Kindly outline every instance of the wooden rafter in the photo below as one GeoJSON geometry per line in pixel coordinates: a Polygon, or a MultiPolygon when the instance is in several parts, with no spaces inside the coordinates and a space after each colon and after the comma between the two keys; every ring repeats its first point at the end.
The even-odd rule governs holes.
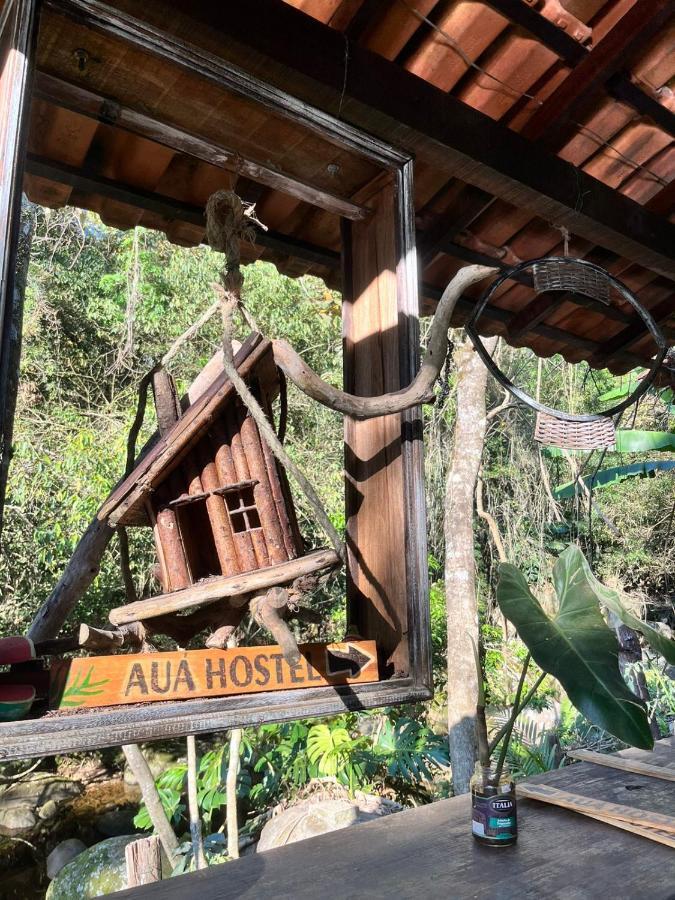
{"type": "Polygon", "coordinates": [[[169,32],[181,16],[163,16],[161,30],[142,18],[150,13],[143,5],[134,10],[138,19],[93,0],[51,0],[55,5],[102,29],[109,29],[154,53],[175,60],[181,56],[185,65],[220,83],[225,79],[229,64],[239,65],[322,109],[338,110],[351,125],[376,135],[420,157],[448,177],[455,176],[560,225],[566,225],[578,235],[669,277],[675,275],[672,248],[675,244],[675,226],[563,160],[547,153],[531,142],[396,65],[354,44],[346,57],[344,36],[284,3],[273,0],[254,0],[224,7],[201,0],[180,0],[171,9],[191,19],[195,43],[201,34],[219,35],[218,57],[174,43],[169,32]]]}
{"type": "Polygon", "coordinates": [[[368,210],[346,198],[332,194],[314,185],[266,165],[260,161],[245,158],[237,151],[217,144],[156,119],[141,111],[122,106],[113,98],[106,98],[87,88],[77,85],[40,71],[35,78],[34,95],[53,104],[155,141],[182,153],[186,153],[218,167],[235,171],[268,187],[281,191],[325,210],[349,219],[362,219],[368,215],[368,210]]]}
{"type": "Polygon", "coordinates": [[[549,144],[563,123],[578,112],[593,97],[593,93],[607,82],[609,78],[624,68],[627,61],[659,31],[673,13],[673,0],[638,0],[599,43],[575,66],[567,77],[535,113],[521,132],[530,139],[541,139],[545,137],[549,144]]]}

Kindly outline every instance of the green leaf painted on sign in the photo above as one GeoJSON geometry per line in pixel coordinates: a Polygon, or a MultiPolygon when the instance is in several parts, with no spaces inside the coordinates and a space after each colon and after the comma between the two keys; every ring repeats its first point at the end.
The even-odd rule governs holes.
{"type": "Polygon", "coordinates": [[[574,548],[568,548],[559,558],[554,568],[553,578],[558,600],[558,608],[552,619],[548,616],[530,590],[521,572],[511,564],[501,564],[497,598],[501,610],[514,625],[535,661],[543,670],[557,678],[573,703],[590,721],[611,733],[624,742],[645,749],[652,749],[653,741],[644,704],[633,695],[622,678],[618,664],[618,646],[616,638],[605,622],[595,593],[589,584],[574,548]]]}

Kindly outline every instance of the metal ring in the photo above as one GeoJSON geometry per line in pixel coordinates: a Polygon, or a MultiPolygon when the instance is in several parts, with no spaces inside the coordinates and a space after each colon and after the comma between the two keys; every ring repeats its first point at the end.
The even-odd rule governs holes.
{"type": "Polygon", "coordinates": [[[575,422],[592,422],[618,414],[633,404],[646,392],[653,382],[668,351],[668,345],[663,334],[649,313],[625,285],[600,267],[588,261],[569,257],[543,257],[523,262],[503,272],[483,294],[466,324],[465,329],[486,366],[497,381],[519,400],[538,412],[546,413],[564,421],[575,422]],[[636,311],[655,341],[658,351],[649,370],[633,392],[624,400],[601,413],[593,414],[573,414],[554,409],[539,402],[512,383],[493,361],[476,330],[476,324],[496,290],[507,280],[517,275],[525,269],[549,261],[586,266],[604,275],[619,294],[636,311]]]}

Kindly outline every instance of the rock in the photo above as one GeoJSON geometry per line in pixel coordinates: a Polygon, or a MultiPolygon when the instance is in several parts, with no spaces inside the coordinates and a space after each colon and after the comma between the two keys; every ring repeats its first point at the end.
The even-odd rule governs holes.
{"type": "Polygon", "coordinates": [[[126,835],[136,830],[133,822],[137,809],[130,807],[114,808],[102,813],[95,822],[95,826],[98,832],[105,837],[112,837],[126,835]]]}
{"type": "Polygon", "coordinates": [[[5,833],[12,833],[33,828],[40,819],[47,819],[56,815],[61,804],[79,795],[83,789],[81,784],[66,778],[62,778],[45,773],[35,773],[30,777],[15,783],[0,787],[0,830],[5,833]]]}
{"type": "Polygon", "coordinates": [[[125,849],[128,844],[138,839],[138,835],[126,835],[109,838],[87,849],[62,868],[58,875],[51,883],[46,895],[46,900],[84,900],[110,894],[126,888],[126,868],[125,849]]]}
{"type": "MultiPolygon", "coordinates": [[[[177,763],[176,757],[167,751],[155,750],[150,747],[143,747],[142,750],[152,774],[155,779],[165,771],[177,763]]],[[[133,786],[137,785],[137,780],[127,764],[124,770],[124,782],[126,785],[133,786]]]]}
{"type": "Polygon", "coordinates": [[[54,848],[48,856],[46,869],[48,878],[52,881],[60,871],[77,856],[87,849],[85,844],[81,840],[73,838],[62,841],[54,848]]]}
{"type": "Polygon", "coordinates": [[[397,812],[403,808],[400,804],[372,794],[364,794],[357,790],[354,801],[345,799],[319,800],[313,799],[303,800],[288,809],[283,809],[267,822],[261,833],[257,848],[259,854],[276,847],[280,847],[343,828],[397,812]]]}

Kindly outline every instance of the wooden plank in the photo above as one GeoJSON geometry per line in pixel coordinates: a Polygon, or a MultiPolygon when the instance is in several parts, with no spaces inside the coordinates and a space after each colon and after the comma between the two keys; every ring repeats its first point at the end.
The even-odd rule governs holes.
{"type": "Polygon", "coordinates": [[[339,563],[339,558],[334,550],[325,549],[312,552],[302,557],[262,569],[233,576],[206,579],[185,589],[152,597],[112,609],[109,615],[110,622],[115,625],[120,625],[135,621],[141,621],[169,613],[187,609],[226,598],[261,590],[291,582],[297,577],[325,568],[332,567],[339,563]]]}
{"type": "Polygon", "coordinates": [[[346,643],[316,643],[300,645],[301,661],[295,665],[288,665],[279,646],[240,647],[229,649],[186,650],[155,653],[87,657],[58,661],[52,665],[50,676],[50,708],[55,709],[81,709],[218,696],[236,695],[331,685],[373,682],[378,680],[377,649],[374,641],[350,641],[346,643]]]}
{"type": "Polygon", "coordinates": [[[245,68],[245,79],[239,72],[240,90],[265,97],[267,104],[296,118],[301,110],[320,127],[326,127],[326,114],[316,106],[335,110],[339,102],[343,122],[389,141],[450,177],[454,175],[548,220],[570,227],[574,233],[663,274],[675,276],[675,262],[672,258],[675,227],[578,169],[398,66],[356,45],[350,45],[348,72],[345,80],[345,37],[287,4],[269,0],[257,0],[226,7],[203,0],[182,0],[171,5],[133,6],[135,19],[125,11],[106,6],[95,0],[58,0],[59,7],[102,30],[108,30],[234,90],[237,77],[231,64],[245,68]],[[192,48],[169,32],[189,27],[192,48]],[[269,83],[263,87],[254,80],[257,72],[269,83]],[[201,41],[212,50],[194,49],[201,41]],[[283,91],[269,86],[278,82],[283,91]]]}
{"type": "Polygon", "coordinates": [[[566,755],[570,758],[577,760],[589,762],[623,771],[659,778],[669,781],[675,781],[675,768],[668,768],[662,765],[656,765],[640,759],[627,759],[611,754],[603,754],[587,750],[567,750],[566,755]]]}
{"type": "Polygon", "coordinates": [[[617,820],[646,828],[652,827],[675,835],[675,817],[655,812],[646,811],[629,806],[605,801],[541,784],[530,784],[520,782],[517,788],[517,795],[567,809],[583,814],[588,813],[610,824],[617,820]]]}
{"type": "MultiPolygon", "coordinates": [[[[449,898],[485,898],[487,885],[498,885],[499,900],[569,900],[601,896],[656,900],[671,900],[675,875],[675,853],[668,847],[588,818],[521,798],[518,804],[520,835],[516,848],[495,850],[478,846],[470,833],[470,800],[467,795],[440,801],[312,839],[311,844],[298,842],[268,853],[255,854],[203,872],[191,874],[136,892],[122,892],[119,900],[180,900],[194,892],[203,900],[234,896],[239,900],[311,900],[325,894],[336,900],[366,897],[370,900],[445,900],[449,898]]],[[[544,784],[584,782],[590,766],[583,764],[542,774],[544,784]]],[[[655,803],[660,810],[672,809],[675,794],[668,784],[655,803]]],[[[621,775],[604,769],[603,776],[621,775]]]]}
{"type": "Polygon", "coordinates": [[[44,72],[37,72],[33,95],[51,103],[160,143],[182,153],[188,154],[218,167],[237,172],[267,187],[275,189],[337,215],[356,220],[367,217],[368,209],[351,201],[265,165],[262,161],[243,158],[239,152],[212,142],[184,130],[160,121],[139,110],[131,109],[120,104],[113,97],[104,97],[80,85],[74,84],[44,72]]]}

